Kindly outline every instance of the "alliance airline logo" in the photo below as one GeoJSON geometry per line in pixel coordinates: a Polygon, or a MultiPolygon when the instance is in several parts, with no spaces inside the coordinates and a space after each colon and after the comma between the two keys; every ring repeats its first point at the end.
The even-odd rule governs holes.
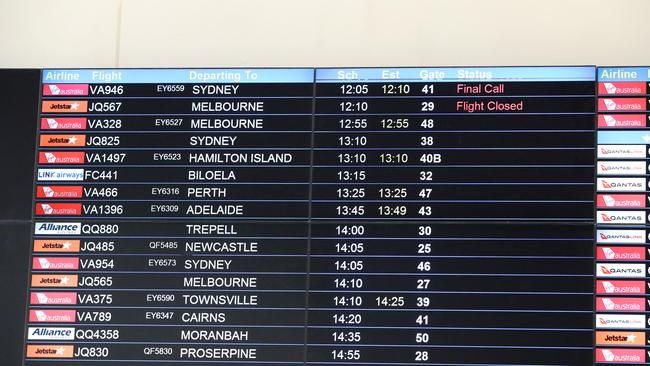
{"type": "Polygon", "coordinates": [[[43,84],[43,96],[84,96],[88,95],[88,91],[89,87],[88,84],[43,84]]]}
{"type": "Polygon", "coordinates": [[[597,190],[600,191],[614,192],[618,191],[623,192],[645,192],[645,186],[646,182],[645,178],[597,178],[597,190]]]}
{"type": "Polygon", "coordinates": [[[71,101],[58,100],[54,101],[42,101],[42,112],[46,113],[50,112],[55,113],[84,113],[88,111],[88,101],[71,101]]]}
{"type": "Polygon", "coordinates": [[[646,116],[641,114],[600,114],[598,117],[598,128],[642,128],[646,127],[646,116]]]}
{"type": "Polygon", "coordinates": [[[31,345],[27,345],[26,356],[28,358],[72,358],[74,353],[74,346],[70,345],[33,345],[29,344],[31,345]]]}
{"type": "Polygon", "coordinates": [[[596,268],[596,273],[597,277],[610,277],[633,278],[645,277],[645,264],[639,263],[597,263],[596,268]]]}
{"type": "Polygon", "coordinates": [[[81,232],[81,223],[75,222],[37,222],[35,225],[35,235],[79,235],[81,232]]]}
{"type": "Polygon", "coordinates": [[[645,82],[598,82],[598,93],[601,94],[619,95],[642,94],[646,94],[645,89],[645,82]]]}
{"type": "Polygon", "coordinates": [[[645,302],[644,298],[634,298],[624,297],[620,298],[602,297],[598,297],[596,301],[596,307],[598,311],[635,311],[640,312],[645,311],[645,302]]]}
{"type": "Polygon", "coordinates": [[[596,314],[596,328],[623,328],[627,329],[632,328],[645,328],[645,315],[635,314],[596,314]]]}
{"type": "Polygon", "coordinates": [[[32,292],[30,295],[30,305],[75,305],[77,302],[77,296],[75,292],[32,292]]]}
{"type": "Polygon", "coordinates": [[[82,209],[82,203],[36,203],[36,215],[43,216],[77,216],[81,215],[82,209]]]}
{"type": "Polygon", "coordinates": [[[645,332],[628,332],[606,331],[596,331],[596,345],[609,345],[632,346],[643,346],[645,339],[645,332]]]}
{"type": "Polygon", "coordinates": [[[597,150],[597,154],[598,158],[646,158],[646,152],[645,145],[598,145],[597,150]]]}
{"type": "Polygon", "coordinates": [[[39,152],[39,164],[83,164],[85,161],[85,157],[83,152],[39,152]]]}
{"type": "Polygon", "coordinates": [[[44,327],[29,327],[27,332],[28,340],[74,340],[74,336],[75,328],[44,327]]]}
{"type": "Polygon", "coordinates": [[[79,258],[73,257],[33,257],[32,270],[75,270],[79,269],[79,258]]]}
{"type": "Polygon", "coordinates": [[[86,135],[53,135],[47,134],[45,135],[40,135],[39,146],[44,147],[80,147],[85,146],[86,140],[86,135]]]}
{"type": "Polygon", "coordinates": [[[604,224],[645,224],[645,211],[603,211],[597,211],[597,223],[604,224]]]}
{"type": "Polygon", "coordinates": [[[63,275],[43,274],[45,275],[35,274],[37,275],[32,275],[31,284],[32,287],[77,287],[78,276],[69,274],[63,275]]]}
{"type": "Polygon", "coordinates": [[[84,177],[84,169],[44,169],[38,169],[37,173],[37,177],[38,181],[83,181],[84,177]]]}
{"type": "Polygon", "coordinates": [[[599,161],[597,164],[597,175],[644,175],[646,172],[646,165],[644,161],[599,161]]]}
{"type": "Polygon", "coordinates": [[[644,281],[608,280],[598,280],[596,283],[596,292],[599,294],[645,294],[645,287],[646,285],[644,281]]]}
{"type": "Polygon", "coordinates": [[[60,310],[42,309],[37,310],[29,310],[29,322],[38,323],[71,323],[75,322],[76,313],[75,310],[60,310]]]}
{"type": "Polygon", "coordinates": [[[598,98],[598,111],[642,111],[646,109],[646,98],[598,98]]]}
{"type": "Polygon", "coordinates": [[[55,118],[41,118],[41,130],[85,130],[87,125],[87,118],[61,118],[57,117],[55,118]]]}
{"type": "Polygon", "coordinates": [[[610,349],[598,348],[596,351],[596,361],[599,362],[622,363],[645,363],[645,350],[633,348],[629,349],[625,348],[616,348],[610,349]]]}
{"type": "Polygon", "coordinates": [[[638,260],[646,260],[645,247],[600,247],[600,245],[597,249],[597,260],[619,260],[623,261],[638,260]]]}
{"type": "Polygon", "coordinates": [[[645,235],[646,235],[644,230],[597,230],[597,242],[600,243],[622,244],[633,243],[645,243],[645,235]]]}
{"type": "Polygon", "coordinates": [[[37,186],[37,198],[63,198],[67,199],[78,198],[82,198],[83,194],[83,186],[37,186]]]}
{"type": "Polygon", "coordinates": [[[637,194],[635,195],[631,195],[613,194],[609,195],[603,194],[597,194],[597,207],[630,208],[646,208],[645,200],[646,202],[646,196],[637,194]]]}
{"type": "Polygon", "coordinates": [[[80,240],[43,240],[39,239],[34,241],[34,252],[71,253],[75,253],[80,251],[80,240]]]}

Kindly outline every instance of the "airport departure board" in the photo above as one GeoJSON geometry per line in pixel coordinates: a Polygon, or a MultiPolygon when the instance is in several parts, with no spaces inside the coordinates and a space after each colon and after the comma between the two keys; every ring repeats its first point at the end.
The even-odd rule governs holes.
{"type": "Polygon", "coordinates": [[[3,123],[28,126],[7,140],[28,140],[30,152],[15,169],[28,173],[10,183],[24,188],[0,214],[13,218],[10,208],[21,206],[30,228],[11,242],[26,251],[17,280],[25,301],[13,315],[23,366],[230,365],[386,366],[419,365],[605,365],[650,363],[650,202],[650,67],[551,66],[547,67],[444,67],[209,69],[47,69],[30,71],[40,82],[18,75],[16,70],[0,70],[0,77],[33,89],[29,103],[2,96],[4,104],[26,109],[19,117],[0,115],[3,123]]]}

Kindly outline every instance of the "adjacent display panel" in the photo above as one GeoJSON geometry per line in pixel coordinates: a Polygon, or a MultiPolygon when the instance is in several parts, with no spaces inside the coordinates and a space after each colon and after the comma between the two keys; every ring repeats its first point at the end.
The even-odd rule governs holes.
{"type": "Polygon", "coordinates": [[[650,67],[545,66],[541,67],[475,67],[207,69],[88,69],[2,70],[0,77],[22,86],[14,94],[3,94],[0,116],[18,127],[3,139],[15,179],[3,182],[5,191],[14,193],[0,209],[3,245],[11,245],[15,265],[29,272],[5,271],[16,287],[6,297],[24,298],[24,313],[2,306],[15,317],[5,321],[8,329],[23,328],[22,365],[277,365],[590,365],[645,364],[650,358],[648,351],[648,212],[650,67]],[[18,148],[14,141],[32,141],[18,148]]]}

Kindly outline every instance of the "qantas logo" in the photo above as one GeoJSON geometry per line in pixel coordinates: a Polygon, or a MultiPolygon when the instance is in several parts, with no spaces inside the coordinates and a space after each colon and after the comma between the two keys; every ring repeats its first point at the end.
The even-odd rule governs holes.
{"type": "Polygon", "coordinates": [[[597,241],[600,243],[606,242],[621,243],[645,243],[645,230],[597,230],[597,241]]]}
{"type": "Polygon", "coordinates": [[[634,278],[639,277],[644,277],[645,271],[645,264],[614,263],[610,264],[600,263],[597,266],[597,277],[630,277],[634,278]]]}
{"type": "Polygon", "coordinates": [[[645,328],[645,315],[629,314],[596,314],[596,328],[645,328]]]}
{"type": "Polygon", "coordinates": [[[645,192],[645,184],[646,182],[644,178],[597,178],[597,187],[598,191],[615,191],[628,192],[628,191],[635,192],[645,192]]]}
{"type": "Polygon", "coordinates": [[[611,224],[645,224],[645,213],[642,211],[598,211],[597,220],[598,223],[611,224]]]}
{"type": "Polygon", "coordinates": [[[599,145],[597,150],[599,158],[645,158],[646,154],[645,145],[599,145]]]}
{"type": "Polygon", "coordinates": [[[641,161],[602,161],[598,163],[597,168],[598,168],[597,173],[600,175],[641,175],[645,174],[646,168],[645,162],[641,161]]]}
{"type": "Polygon", "coordinates": [[[60,118],[41,118],[41,130],[82,130],[86,129],[87,122],[87,118],[60,118]]]}

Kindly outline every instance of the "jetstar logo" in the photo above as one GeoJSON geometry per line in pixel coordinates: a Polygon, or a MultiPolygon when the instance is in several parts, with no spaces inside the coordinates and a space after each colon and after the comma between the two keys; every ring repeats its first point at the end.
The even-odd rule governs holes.
{"type": "Polygon", "coordinates": [[[31,284],[32,287],[77,287],[78,275],[52,275],[48,274],[46,275],[32,275],[32,279],[31,284]]]}
{"type": "Polygon", "coordinates": [[[645,94],[645,82],[599,82],[598,85],[598,94],[620,95],[645,94]]]}
{"type": "Polygon", "coordinates": [[[80,248],[80,240],[34,240],[34,252],[55,252],[70,253],[79,252],[80,248]]]}
{"type": "Polygon", "coordinates": [[[81,215],[82,207],[82,203],[36,203],[36,215],[43,216],[76,216],[81,215]]]}
{"type": "Polygon", "coordinates": [[[596,302],[597,310],[602,311],[634,311],[641,312],[645,311],[645,302],[643,298],[635,298],[623,297],[619,298],[603,297],[598,297],[596,302]]]}
{"type": "Polygon", "coordinates": [[[605,247],[599,246],[597,252],[597,259],[602,260],[618,260],[622,261],[639,260],[645,260],[645,248],[641,247],[620,247],[616,248],[610,247],[605,247]]]}
{"type": "Polygon", "coordinates": [[[598,263],[597,268],[597,277],[644,277],[645,269],[645,264],[616,263],[606,264],[604,263],[598,263]]]}
{"type": "Polygon", "coordinates": [[[596,331],[596,345],[613,345],[636,346],[643,346],[645,339],[645,332],[626,332],[604,331],[596,331]]]}
{"type": "Polygon", "coordinates": [[[596,314],[596,328],[645,328],[645,315],[629,314],[596,314]]]}
{"type": "Polygon", "coordinates": [[[598,128],[642,128],[646,127],[647,120],[645,115],[639,114],[600,114],[598,117],[598,128]]]}
{"type": "Polygon", "coordinates": [[[610,195],[602,194],[598,194],[597,197],[597,207],[604,207],[627,208],[645,208],[645,202],[646,198],[645,195],[628,195],[614,194],[610,195]]]}
{"type": "Polygon", "coordinates": [[[596,352],[596,361],[599,362],[622,363],[645,363],[645,353],[644,349],[633,349],[621,348],[607,349],[599,348],[596,352]]]}
{"type": "Polygon", "coordinates": [[[87,122],[87,118],[63,118],[58,117],[54,118],[41,118],[41,130],[82,130],[86,129],[87,122]]]}
{"type": "Polygon", "coordinates": [[[600,175],[641,175],[645,174],[646,166],[644,161],[600,161],[597,165],[597,173],[600,175]]]}
{"type": "Polygon", "coordinates": [[[86,139],[86,135],[40,135],[40,147],[78,147],[85,146],[86,139]]]}
{"type": "Polygon", "coordinates": [[[85,159],[83,152],[39,152],[39,164],[83,164],[85,159]]]}
{"type": "Polygon", "coordinates": [[[77,296],[75,292],[32,292],[30,295],[30,304],[35,305],[73,305],[77,303],[77,296]]]}
{"type": "Polygon", "coordinates": [[[73,257],[34,257],[33,260],[32,269],[37,270],[77,270],[79,267],[79,258],[73,257]]]}
{"type": "Polygon", "coordinates": [[[645,243],[645,230],[597,230],[597,241],[600,243],[610,243],[614,244],[619,243],[645,243]]]}
{"type": "Polygon", "coordinates": [[[82,198],[83,194],[83,186],[37,186],[37,198],[82,198]]]}
{"type": "Polygon", "coordinates": [[[29,344],[31,345],[27,345],[26,358],[72,358],[74,353],[74,346],[70,345],[33,345],[29,344]]]}
{"type": "Polygon", "coordinates": [[[81,223],[73,222],[37,222],[35,225],[35,235],[79,235],[81,231],[81,223]]]}
{"type": "Polygon", "coordinates": [[[645,294],[645,281],[635,281],[615,280],[611,281],[603,280],[597,280],[597,294],[645,294]]]}
{"type": "Polygon", "coordinates": [[[58,100],[54,101],[42,101],[42,112],[47,113],[47,112],[60,113],[84,113],[88,111],[88,101],[69,101],[58,100]]]}
{"type": "Polygon", "coordinates": [[[88,95],[88,84],[44,84],[43,87],[43,96],[83,96],[88,95]]]}
{"type": "Polygon", "coordinates": [[[28,327],[28,340],[74,340],[74,328],[45,327],[28,327]]]}
{"type": "Polygon", "coordinates": [[[645,224],[645,215],[644,211],[598,211],[597,218],[597,223],[610,224],[645,224]]]}
{"type": "Polygon", "coordinates": [[[646,158],[646,150],[644,145],[598,145],[598,158],[646,158]]]}
{"type": "Polygon", "coordinates": [[[75,310],[57,310],[44,309],[40,310],[30,310],[29,315],[29,322],[39,322],[62,323],[71,323],[75,322],[76,313],[75,310]]]}

